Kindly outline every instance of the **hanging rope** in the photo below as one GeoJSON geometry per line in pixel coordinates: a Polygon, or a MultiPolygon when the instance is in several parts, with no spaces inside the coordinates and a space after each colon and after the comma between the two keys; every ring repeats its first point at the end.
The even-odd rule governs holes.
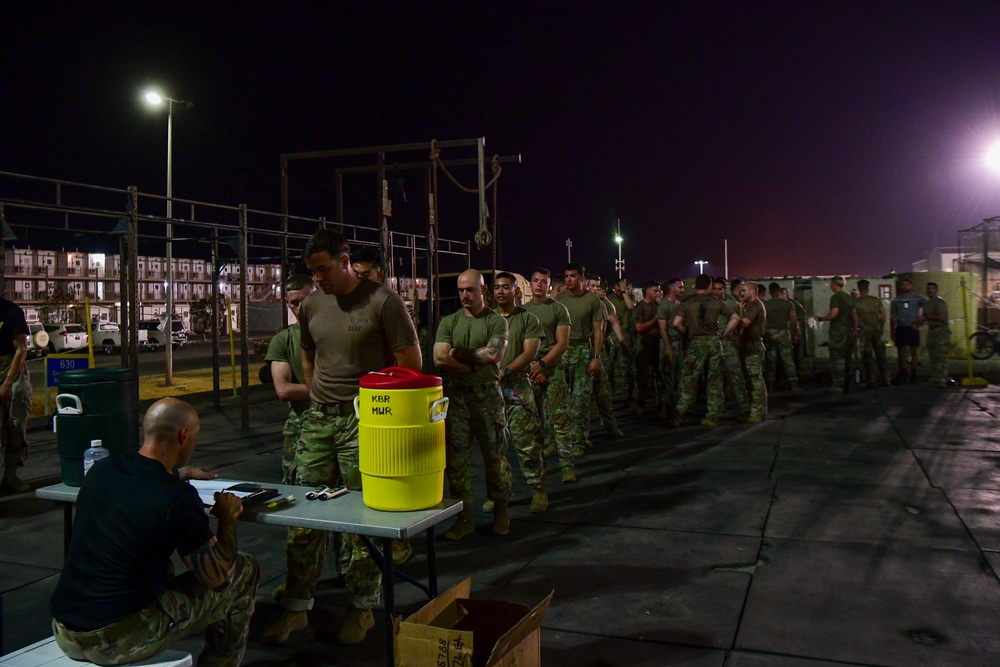
{"type": "MultiPolygon", "coordinates": [[[[454,176],[450,173],[440,157],[440,150],[436,144],[436,140],[431,140],[430,159],[434,162],[435,169],[440,168],[447,178],[461,191],[471,194],[479,194],[478,188],[468,188],[459,183],[454,176]]],[[[473,238],[480,249],[490,244],[494,239],[487,226],[484,218],[473,238]]],[[[494,155],[491,162],[491,168],[493,175],[492,179],[484,186],[484,190],[488,191],[496,185],[502,171],[498,155],[494,155]]],[[[487,206],[486,219],[491,216],[487,206]]],[[[494,203],[496,198],[494,189],[494,203]]]]}

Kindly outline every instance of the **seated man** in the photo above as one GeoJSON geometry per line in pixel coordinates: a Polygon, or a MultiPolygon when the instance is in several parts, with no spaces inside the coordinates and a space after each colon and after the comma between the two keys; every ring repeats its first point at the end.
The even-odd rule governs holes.
{"type": "Polygon", "coordinates": [[[144,440],[139,452],[98,460],[87,474],[78,497],[74,530],[62,573],[50,603],[56,642],[69,657],[108,666],[143,661],[192,633],[205,631],[206,644],[197,662],[200,667],[237,667],[243,658],[259,577],[259,566],[254,558],[237,552],[237,520],[242,511],[242,503],[234,494],[218,493],[212,512],[218,519],[218,532],[213,535],[203,506],[194,488],[181,480],[192,475],[192,469],[175,471],[188,463],[197,443],[200,426],[195,408],[182,401],[168,397],[151,405],[143,420],[144,440]],[[170,558],[175,549],[190,571],[180,576],[170,576],[170,558]]]}

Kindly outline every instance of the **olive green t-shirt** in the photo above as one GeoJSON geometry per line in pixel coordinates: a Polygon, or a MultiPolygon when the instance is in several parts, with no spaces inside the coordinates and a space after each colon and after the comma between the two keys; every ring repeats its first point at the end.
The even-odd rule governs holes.
{"type": "Polygon", "coordinates": [[[850,326],[852,321],[851,312],[853,305],[852,300],[848,293],[842,290],[833,294],[830,299],[830,313],[834,308],[838,308],[838,314],[836,318],[830,322],[831,326],[844,327],[850,326]]]}
{"type": "Polygon", "coordinates": [[[657,319],[666,321],[668,334],[671,338],[682,339],[682,334],[673,327],[672,323],[674,319],[680,312],[680,303],[664,298],[658,306],[657,311],[657,319]]]}
{"type": "Polygon", "coordinates": [[[790,301],[781,298],[773,297],[766,301],[765,305],[766,315],[766,327],[769,329],[775,329],[788,330],[789,328],[791,314],[794,307],[790,301]]]}
{"type": "MultiPolygon", "coordinates": [[[[655,301],[648,302],[644,299],[636,304],[632,311],[633,319],[636,325],[643,324],[657,319],[658,305],[655,301]]],[[[658,327],[654,327],[639,335],[640,337],[648,342],[659,340],[659,334],[658,327]]]]}
{"type": "Polygon", "coordinates": [[[742,315],[743,319],[750,320],[750,324],[743,329],[743,338],[746,343],[756,343],[762,341],[766,328],[766,308],[764,304],[758,300],[753,300],[745,304],[742,315]]]}
{"type": "MultiPolygon", "coordinates": [[[[294,323],[271,338],[264,361],[274,361],[286,363],[290,365],[293,381],[298,384],[305,384],[305,379],[302,367],[301,338],[301,330],[299,324],[294,323]]],[[[297,402],[289,402],[289,406],[295,413],[300,414],[309,405],[309,401],[299,401],[297,402]]]]}
{"type": "Polygon", "coordinates": [[[621,326],[624,331],[628,331],[634,328],[631,311],[627,306],[623,297],[615,294],[611,294],[606,298],[613,304],[621,326]]]}
{"type": "MultiPolygon", "coordinates": [[[[739,302],[727,292],[723,298],[724,303],[729,307],[732,312],[737,312],[739,308],[739,302]]],[[[720,315],[718,321],[718,329],[723,332],[730,318],[727,316],[720,315]]]]}
{"type": "Polygon", "coordinates": [[[585,291],[579,296],[575,296],[568,290],[563,290],[555,299],[567,308],[570,317],[571,327],[569,344],[573,345],[586,344],[592,342],[594,330],[594,323],[606,321],[605,309],[598,297],[589,291],[585,291]]]}
{"type": "Polygon", "coordinates": [[[412,320],[401,298],[384,286],[365,279],[347,295],[329,295],[317,289],[303,301],[300,312],[301,349],[315,352],[311,394],[313,400],[326,404],[353,400],[359,391],[359,380],[368,373],[393,365],[393,354],[418,344],[416,331],[412,320]]]}
{"type": "MultiPolygon", "coordinates": [[[[523,352],[525,341],[532,339],[543,339],[544,335],[541,325],[537,317],[522,306],[516,306],[509,316],[498,312],[506,321],[507,327],[508,345],[499,365],[500,369],[508,365],[523,352]]],[[[519,373],[526,378],[528,373],[528,368],[526,367],[519,373]]]]}
{"type": "MultiPolygon", "coordinates": [[[[568,311],[564,305],[551,298],[540,304],[530,301],[522,305],[525,310],[535,315],[539,321],[544,337],[540,344],[537,359],[541,359],[556,345],[556,332],[559,326],[570,326],[570,320],[568,311]]],[[[560,360],[557,359],[554,363],[548,365],[549,369],[558,367],[560,360]]]]}
{"type": "Polygon", "coordinates": [[[867,294],[859,297],[853,304],[857,311],[859,322],[864,329],[880,329],[884,318],[884,305],[880,298],[867,294]]]}
{"type": "Polygon", "coordinates": [[[720,319],[727,323],[735,313],[727,302],[720,300],[709,294],[697,294],[680,303],[680,313],[683,318],[684,325],[691,335],[716,335],[720,332],[719,325],[720,319]]]}
{"type": "MultiPolygon", "coordinates": [[[[443,318],[438,328],[435,343],[448,343],[454,348],[473,350],[486,346],[492,340],[496,338],[507,339],[507,324],[505,319],[492,309],[485,307],[476,317],[471,317],[462,309],[443,318]]],[[[499,367],[496,363],[479,366],[473,373],[451,376],[452,386],[467,386],[496,383],[499,381],[499,367]]]]}
{"type": "Polygon", "coordinates": [[[948,328],[948,310],[947,303],[939,296],[932,299],[928,299],[924,305],[923,310],[925,317],[931,316],[944,315],[945,321],[928,321],[928,328],[933,329],[948,328]]]}

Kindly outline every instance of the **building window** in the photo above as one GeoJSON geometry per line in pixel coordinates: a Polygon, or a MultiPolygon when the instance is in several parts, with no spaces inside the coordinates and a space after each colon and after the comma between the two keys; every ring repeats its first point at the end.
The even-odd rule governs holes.
{"type": "Polygon", "coordinates": [[[890,300],[892,297],[892,290],[890,284],[880,284],[879,287],[879,295],[880,299],[885,300],[890,300]]]}

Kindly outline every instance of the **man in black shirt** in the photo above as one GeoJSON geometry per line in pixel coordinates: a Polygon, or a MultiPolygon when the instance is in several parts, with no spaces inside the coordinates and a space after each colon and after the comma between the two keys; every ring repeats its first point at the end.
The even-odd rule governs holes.
{"type": "Polygon", "coordinates": [[[31,388],[25,363],[27,356],[27,338],[30,333],[23,310],[12,301],[0,297],[0,387],[0,463],[4,469],[0,489],[10,492],[23,493],[32,489],[17,477],[17,468],[25,463],[27,448],[26,427],[31,408],[31,388]]]}
{"type": "Polygon", "coordinates": [[[237,552],[237,521],[243,509],[240,499],[229,493],[217,493],[212,513],[218,518],[218,531],[214,535],[197,492],[174,472],[187,464],[196,445],[200,426],[196,410],[184,401],[168,398],[153,403],[143,419],[144,443],[138,452],[97,461],[86,476],[78,497],[74,530],[64,568],[50,604],[56,642],[69,657],[102,665],[117,665],[141,661],[167,648],[186,635],[205,631],[206,644],[198,660],[199,667],[236,667],[242,661],[259,578],[259,566],[253,557],[237,552]],[[189,571],[177,577],[170,576],[170,556],[176,550],[189,571]]]}

